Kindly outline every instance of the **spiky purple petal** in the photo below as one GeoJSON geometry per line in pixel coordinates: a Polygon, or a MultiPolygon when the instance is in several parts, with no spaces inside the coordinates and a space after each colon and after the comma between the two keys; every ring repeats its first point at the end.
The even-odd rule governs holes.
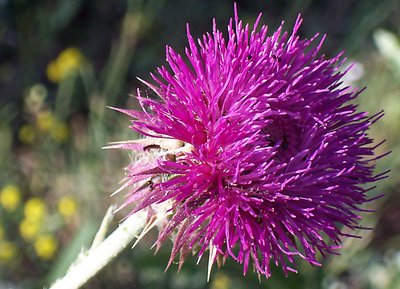
{"type": "MultiPolygon", "coordinates": [[[[344,72],[338,70],[344,60],[341,54],[330,59],[318,54],[324,38],[318,42],[317,35],[311,39],[300,39],[297,33],[302,21],[298,17],[292,33],[282,32],[282,25],[271,36],[267,36],[267,25],[257,29],[261,14],[252,29],[239,21],[235,11],[235,19],[229,22],[227,41],[214,23],[212,32],[195,41],[187,28],[189,46],[185,51],[186,59],[167,46],[166,52],[169,69],[161,66],[153,77],[154,85],[143,81],[160,99],[145,98],[138,89],[137,98],[144,112],[119,110],[133,117],[132,128],[146,136],[180,141],[191,149],[166,149],[156,144],[152,148],[157,152],[143,161],[135,162],[128,167],[127,186],[134,187],[128,194],[125,205],[135,203],[134,212],[170,201],[171,217],[159,233],[158,246],[177,230],[170,261],[180,253],[182,262],[188,252],[196,250],[200,256],[212,246],[222,258],[230,257],[242,264],[245,273],[252,262],[255,271],[270,277],[271,260],[285,272],[294,271],[295,256],[299,256],[314,265],[318,265],[317,254],[335,253],[341,242],[343,226],[353,229],[358,228],[360,205],[368,201],[364,184],[375,182],[383,176],[374,176],[374,146],[366,131],[383,113],[368,118],[366,113],[357,111],[357,106],[348,102],[358,96],[361,91],[340,85],[344,72]]],[[[132,142],[117,146],[145,154],[142,144],[132,142]]]]}

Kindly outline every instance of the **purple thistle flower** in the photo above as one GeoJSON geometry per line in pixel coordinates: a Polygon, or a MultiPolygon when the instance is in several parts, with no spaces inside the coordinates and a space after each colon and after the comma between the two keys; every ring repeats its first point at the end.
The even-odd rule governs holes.
{"type": "Polygon", "coordinates": [[[348,103],[360,94],[361,90],[341,86],[341,79],[345,73],[339,70],[344,60],[341,54],[329,60],[319,53],[324,37],[317,43],[317,35],[310,39],[300,39],[296,34],[303,20],[298,18],[291,33],[282,32],[282,25],[271,36],[267,36],[267,26],[258,27],[261,13],[252,28],[239,21],[235,7],[235,19],[229,21],[227,41],[214,22],[212,33],[208,33],[196,42],[187,27],[189,46],[185,51],[186,59],[167,46],[166,55],[169,68],[161,67],[153,77],[154,85],[143,81],[158,96],[157,100],[145,97],[137,90],[137,97],[143,111],[116,109],[133,117],[131,129],[143,134],[147,138],[115,144],[111,146],[135,151],[137,161],[129,165],[125,186],[130,188],[124,205],[136,204],[132,213],[148,208],[150,216],[156,216],[159,204],[163,204],[169,216],[162,225],[157,242],[157,247],[171,236],[174,241],[170,262],[180,253],[180,267],[189,252],[197,252],[200,257],[209,249],[211,263],[230,257],[243,265],[244,274],[251,263],[255,271],[269,277],[271,261],[283,268],[283,272],[294,271],[295,256],[299,256],[313,265],[320,265],[316,257],[319,252],[323,256],[340,248],[343,227],[357,230],[362,204],[368,202],[365,185],[383,178],[386,174],[374,175],[374,161],[381,157],[374,154],[376,146],[367,134],[368,127],[382,116],[381,112],[369,118],[365,112],[358,112],[356,105],[348,103]]]}

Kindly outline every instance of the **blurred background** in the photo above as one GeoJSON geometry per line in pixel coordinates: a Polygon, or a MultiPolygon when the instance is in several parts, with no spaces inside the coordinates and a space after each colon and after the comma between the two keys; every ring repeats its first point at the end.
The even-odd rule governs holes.
{"type": "MultiPolygon", "coordinates": [[[[197,37],[212,29],[212,18],[216,17],[220,29],[224,31],[233,12],[232,2],[219,0],[115,0],[0,0],[0,280],[0,288],[43,288],[63,274],[82,248],[89,247],[107,209],[112,204],[120,202],[121,196],[110,197],[123,177],[123,167],[130,161],[127,152],[101,150],[110,141],[132,139],[136,137],[128,128],[129,119],[105,106],[135,107],[136,103],[131,96],[140,85],[135,76],[150,80],[149,73],[165,63],[165,45],[169,44],[182,53],[186,44],[185,23],[190,22],[193,35],[197,37]]],[[[368,88],[357,101],[362,109],[375,113],[384,108],[386,115],[370,132],[376,140],[387,139],[378,152],[394,151],[378,163],[377,171],[391,169],[390,177],[378,184],[371,197],[384,192],[385,196],[369,205],[378,212],[366,215],[362,224],[375,230],[357,232],[363,239],[346,239],[340,256],[331,256],[323,262],[323,268],[313,268],[299,261],[299,274],[291,274],[286,278],[278,268],[268,280],[260,281],[251,271],[243,278],[241,266],[231,261],[220,269],[214,268],[210,282],[206,283],[207,267],[206,259],[196,267],[194,257],[188,259],[178,275],[174,266],[164,273],[171,247],[167,242],[156,256],[151,248],[157,232],[150,233],[133,251],[128,249],[87,284],[84,288],[209,288],[213,289],[244,288],[291,288],[362,289],[371,288],[400,289],[400,195],[398,191],[400,156],[400,2],[396,0],[302,0],[282,0],[260,1],[238,1],[240,17],[246,22],[253,23],[259,11],[263,13],[262,23],[269,25],[272,32],[284,18],[286,30],[291,28],[298,13],[302,13],[304,20],[300,33],[304,37],[311,37],[317,32],[329,34],[322,51],[330,57],[343,50],[355,66],[345,80],[347,84],[368,88]]],[[[116,227],[123,215],[118,215],[109,230],[116,227]]]]}

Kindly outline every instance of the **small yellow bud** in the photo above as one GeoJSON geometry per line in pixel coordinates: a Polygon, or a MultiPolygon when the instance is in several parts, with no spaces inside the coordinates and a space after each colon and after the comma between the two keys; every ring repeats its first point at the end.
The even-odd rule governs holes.
{"type": "Polygon", "coordinates": [[[34,221],[38,221],[42,219],[45,216],[46,212],[46,206],[44,202],[39,198],[36,197],[29,199],[26,203],[24,207],[24,212],[26,219],[34,221]]]}
{"type": "Polygon", "coordinates": [[[51,259],[54,255],[57,249],[57,242],[53,236],[49,235],[40,235],[36,240],[34,244],[34,248],[37,255],[39,257],[42,259],[47,260],[51,259]]]}
{"type": "Polygon", "coordinates": [[[47,78],[51,81],[55,83],[59,82],[61,77],[60,76],[60,72],[58,67],[57,62],[55,59],[48,64],[46,71],[47,78]]]}
{"type": "Polygon", "coordinates": [[[36,132],[35,127],[30,124],[24,124],[20,129],[18,133],[18,136],[20,140],[22,143],[31,144],[36,138],[37,133],[36,132]]]}
{"type": "Polygon", "coordinates": [[[218,273],[215,277],[211,285],[211,288],[214,289],[226,289],[231,288],[231,284],[230,280],[227,275],[220,273],[218,273]]]}
{"type": "Polygon", "coordinates": [[[0,241],[0,262],[5,263],[9,262],[15,257],[17,253],[17,249],[15,245],[11,242],[5,241],[0,241]]]}
{"type": "Polygon", "coordinates": [[[20,202],[21,197],[21,193],[18,187],[14,185],[8,185],[4,187],[3,188],[0,193],[0,202],[3,207],[8,211],[14,211],[18,206],[20,202]]]}
{"type": "Polygon", "coordinates": [[[66,197],[62,197],[58,203],[58,210],[60,214],[61,215],[66,219],[70,218],[71,217],[75,214],[76,214],[77,208],[77,203],[75,199],[73,197],[69,196],[64,196],[66,197]]]}
{"type": "Polygon", "coordinates": [[[59,143],[63,143],[67,141],[69,136],[69,130],[68,126],[64,123],[60,121],[56,121],[51,128],[50,133],[51,138],[55,141],[59,143]]]}
{"type": "Polygon", "coordinates": [[[56,121],[56,119],[52,113],[51,111],[46,111],[39,113],[36,119],[36,124],[39,130],[43,132],[49,132],[53,126],[56,121]]]}
{"type": "Polygon", "coordinates": [[[46,71],[47,76],[49,80],[56,83],[58,82],[70,74],[78,70],[81,66],[84,60],[84,57],[80,50],[76,48],[71,47],[62,51],[59,55],[56,60],[51,61],[48,65],[46,71]]]}
{"type": "Polygon", "coordinates": [[[20,223],[19,228],[20,233],[24,240],[28,241],[32,241],[35,239],[39,232],[41,223],[37,220],[33,220],[25,219],[20,223]]]}

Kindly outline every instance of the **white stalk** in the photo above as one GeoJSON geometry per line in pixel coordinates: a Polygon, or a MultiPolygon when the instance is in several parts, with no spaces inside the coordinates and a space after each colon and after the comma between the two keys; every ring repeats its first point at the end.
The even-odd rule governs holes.
{"type": "Polygon", "coordinates": [[[102,269],[133,241],[133,239],[138,237],[142,229],[145,227],[146,223],[147,211],[139,211],[128,218],[109,236],[104,241],[100,242],[97,246],[93,247],[88,251],[80,254],[77,259],[71,266],[65,276],[55,282],[49,289],[75,289],[79,288],[87,282],[92,277],[102,269]]]}

